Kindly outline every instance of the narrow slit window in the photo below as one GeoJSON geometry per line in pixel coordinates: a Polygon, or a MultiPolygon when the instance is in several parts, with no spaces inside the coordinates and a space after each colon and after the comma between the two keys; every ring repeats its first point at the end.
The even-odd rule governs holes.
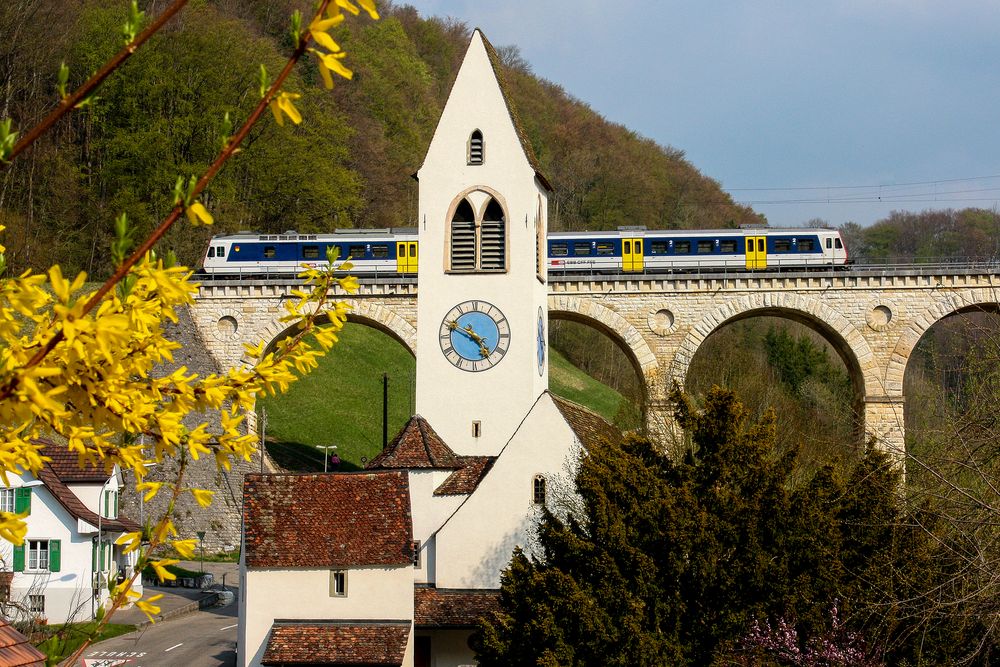
{"type": "Polygon", "coordinates": [[[479,129],[472,132],[469,140],[468,155],[468,165],[482,165],[484,162],[484,145],[483,134],[479,129]]]}
{"type": "Polygon", "coordinates": [[[347,593],[347,572],[342,570],[335,570],[330,572],[330,597],[346,597],[347,593]]]}
{"type": "Polygon", "coordinates": [[[464,198],[459,204],[452,219],[451,230],[451,270],[470,271],[476,269],[476,240],[475,217],[471,204],[464,198]]]}
{"type": "Polygon", "coordinates": [[[532,500],[534,504],[542,505],[545,504],[546,498],[546,480],[544,476],[540,474],[534,476],[532,484],[532,500]]]}

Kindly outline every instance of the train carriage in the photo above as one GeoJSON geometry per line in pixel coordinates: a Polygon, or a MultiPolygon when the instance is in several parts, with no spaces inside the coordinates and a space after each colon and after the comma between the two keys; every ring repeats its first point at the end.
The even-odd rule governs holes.
{"type": "MultiPolygon", "coordinates": [[[[557,232],[548,234],[546,246],[549,271],[554,274],[595,273],[603,274],[677,272],[701,270],[770,270],[835,267],[847,265],[847,250],[838,231],[827,229],[750,228],[711,230],[647,230],[641,227],[622,227],[615,231],[557,232]]],[[[350,257],[354,266],[350,272],[359,275],[411,275],[416,273],[418,264],[417,230],[412,228],[347,230],[324,234],[261,234],[245,232],[212,238],[204,258],[203,269],[209,275],[242,277],[297,274],[304,265],[325,265],[328,248],[335,248],[340,258],[350,257]]]]}

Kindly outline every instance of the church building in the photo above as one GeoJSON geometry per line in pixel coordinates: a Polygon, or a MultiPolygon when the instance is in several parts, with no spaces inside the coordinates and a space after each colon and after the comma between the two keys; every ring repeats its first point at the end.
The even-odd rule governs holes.
{"type": "Polygon", "coordinates": [[[500,576],[516,545],[530,550],[532,531],[542,508],[568,493],[577,458],[594,438],[619,436],[601,417],[548,393],[546,239],[548,185],[504,88],[497,55],[480,31],[475,31],[418,175],[419,184],[419,239],[416,415],[363,472],[320,474],[248,475],[244,488],[244,545],[242,551],[238,662],[242,666],[303,664],[462,667],[476,664],[470,638],[478,619],[497,607],[500,576]]]}

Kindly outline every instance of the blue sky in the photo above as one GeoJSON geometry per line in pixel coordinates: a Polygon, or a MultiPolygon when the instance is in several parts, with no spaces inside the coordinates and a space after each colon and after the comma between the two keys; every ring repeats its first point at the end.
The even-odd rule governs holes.
{"type": "Polygon", "coordinates": [[[718,181],[734,198],[765,214],[772,224],[788,226],[819,217],[837,226],[849,220],[868,225],[895,210],[1000,206],[1000,3],[995,0],[800,0],[787,2],[583,0],[410,0],[423,16],[450,16],[482,29],[495,46],[515,44],[537,75],[554,82],[610,120],[663,144],[679,148],[700,171],[718,181]]]}

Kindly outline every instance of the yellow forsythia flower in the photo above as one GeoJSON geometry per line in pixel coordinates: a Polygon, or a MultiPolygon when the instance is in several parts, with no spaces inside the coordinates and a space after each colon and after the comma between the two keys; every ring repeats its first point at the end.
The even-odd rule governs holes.
{"type": "Polygon", "coordinates": [[[343,52],[335,53],[322,53],[312,49],[318,60],[320,68],[320,72],[325,85],[328,89],[333,87],[333,82],[331,73],[335,73],[347,79],[353,79],[353,72],[340,62],[347,54],[343,52]]]}
{"type": "Polygon", "coordinates": [[[189,489],[200,506],[206,508],[210,506],[214,495],[214,491],[202,489],[189,489]]]}
{"type": "Polygon", "coordinates": [[[160,607],[150,603],[157,601],[164,596],[162,594],[157,594],[135,602],[136,607],[140,609],[152,622],[155,622],[153,616],[159,614],[161,610],[160,607]]]}
{"type": "Polygon", "coordinates": [[[176,580],[176,575],[166,569],[167,566],[179,563],[180,561],[176,559],[162,559],[151,563],[160,581],[171,580],[176,580]]]}
{"type": "Polygon", "coordinates": [[[291,93],[281,91],[272,99],[269,105],[277,123],[282,126],[284,125],[283,114],[288,116],[293,123],[298,124],[302,122],[302,117],[298,110],[294,106],[293,101],[300,98],[301,94],[291,93]]]}
{"type": "Polygon", "coordinates": [[[196,225],[200,224],[211,225],[214,223],[214,218],[200,202],[195,201],[187,208],[186,213],[188,218],[192,225],[196,225]]]}
{"type": "Polygon", "coordinates": [[[136,491],[146,491],[142,501],[148,502],[156,495],[163,483],[161,482],[142,482],[136,485],[136,491]]]}
{"type": "Polygon", "coordinates": [[[190,559],[194,557],[194,550],[198,540],[193,539],[179,540],[173,541],[171,544],[176,551],[185,559],[190,559]]]}
{"type": "Polygon", "coordinates": [[[369,15],[372,20],[379,20],[379,15],[376,9],[376,6],[374,0],[358,0],[358,4],[360,4],[365,10],[369,15]]]}
{"type": "Polygon", "coordinates": [[[16,546],[22,546],[27,532],[27,524],[22,519],[26,517],[28,513],[17,514],[6,512],[0,512],[0,537],[16,546]]]}
{"type": "Polygon", "coordinates": [[[128,544],[123,550],[123,554],[127,554],[138,549],[141,545],[141,532],[132,532],[121,535],[115,542],[117,545],[128,544]]]}

